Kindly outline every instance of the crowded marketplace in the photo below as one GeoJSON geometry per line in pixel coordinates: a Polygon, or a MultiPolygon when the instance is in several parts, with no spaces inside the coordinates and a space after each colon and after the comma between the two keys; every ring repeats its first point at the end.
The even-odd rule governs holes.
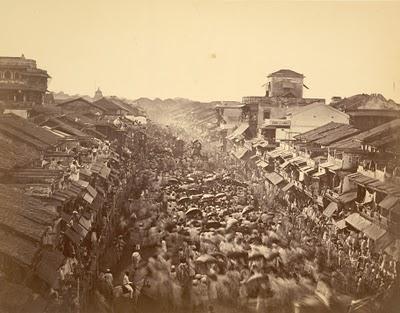
{"type": "MultiPolygon", "coordinates": [[[[358,95],[326,104],[324,99],[302,98],[303,75],[290,70],[280,70],[270,74],[266,96],[243,97],[242,102],[218,102],[206,103],[172,100],[147,103],[106,96],[98,89],[93,97],[69,97],[46,93],[47,87],[35,85],[20,93],[15,93],[10,80],[6,97],[1,101],[0,128],[0,311],[8,313],[121,313],[130,312],[179,313],[226,313],[230,312],[279,313],[329,312],[334,313],[392,313],[399,300],[400,220],[400,111],[392,109],[354,109],[356,105],[384,97],[375,95],[358,95]],[[29,92],[37,87],[35,97],[29,92]]],[[[0,57],[1,71],[17,79],[21,68],[47,82],[48,72],[36,68],[36,62],[22,57],[0,57]]]]}

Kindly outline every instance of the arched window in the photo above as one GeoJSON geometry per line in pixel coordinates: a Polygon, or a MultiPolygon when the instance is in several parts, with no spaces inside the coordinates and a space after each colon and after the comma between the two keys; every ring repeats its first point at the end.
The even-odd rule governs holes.
{"type": "Polygon", "coordinates": [[[17,71],[15,74],[14,72],[14,78],[15,80],[19,80],[20,79],[20,75],[17,71]]]}
{"type": "Polygon", "coordinates": [[[6,71],[4,74],[4,78],[7,79],[11,79],[11,72],[10,71],[6,71]]]}

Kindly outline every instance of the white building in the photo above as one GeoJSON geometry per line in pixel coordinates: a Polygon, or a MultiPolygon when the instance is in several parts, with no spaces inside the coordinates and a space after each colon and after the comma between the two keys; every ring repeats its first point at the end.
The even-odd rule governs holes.
{"type": "Polygon", "coordinates": [[[346,124],[349,124],[349,115],[328,105],[319,103],[315,103],[309,105],[291,110],[289,108],[286,118],[290,123],[290,128],[285,128],[277,129],[276,134],[276,139],[280,141],[283,140],[292,140],[294,136],[311,130],[331,122],[346,124]]]}

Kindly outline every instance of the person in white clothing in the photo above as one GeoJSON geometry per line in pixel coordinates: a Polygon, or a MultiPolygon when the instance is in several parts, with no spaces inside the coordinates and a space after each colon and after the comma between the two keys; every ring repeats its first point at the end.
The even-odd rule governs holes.
{"type": "Polygon", "coordinates": [[[129,272],[125,272],[125,273],[123,277],[123,283],[122,281],[123,288],[124,288],[129,292],[131,300],[132,298],[133,300],[133,295],[134,291],[131,285],[131,283],[129,279],[129,272]]]}

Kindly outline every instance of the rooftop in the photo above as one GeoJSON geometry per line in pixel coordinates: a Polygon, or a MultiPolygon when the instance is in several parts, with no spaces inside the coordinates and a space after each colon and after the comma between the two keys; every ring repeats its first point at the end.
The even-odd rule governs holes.
{"type": "Polygon", "coordinates": [[[306,77],[302,74],[296,72],[292,70],[286,69],[281,69],[268,75],[267,77],[290,77],[299,78],[303,78],[306,77]]]}

